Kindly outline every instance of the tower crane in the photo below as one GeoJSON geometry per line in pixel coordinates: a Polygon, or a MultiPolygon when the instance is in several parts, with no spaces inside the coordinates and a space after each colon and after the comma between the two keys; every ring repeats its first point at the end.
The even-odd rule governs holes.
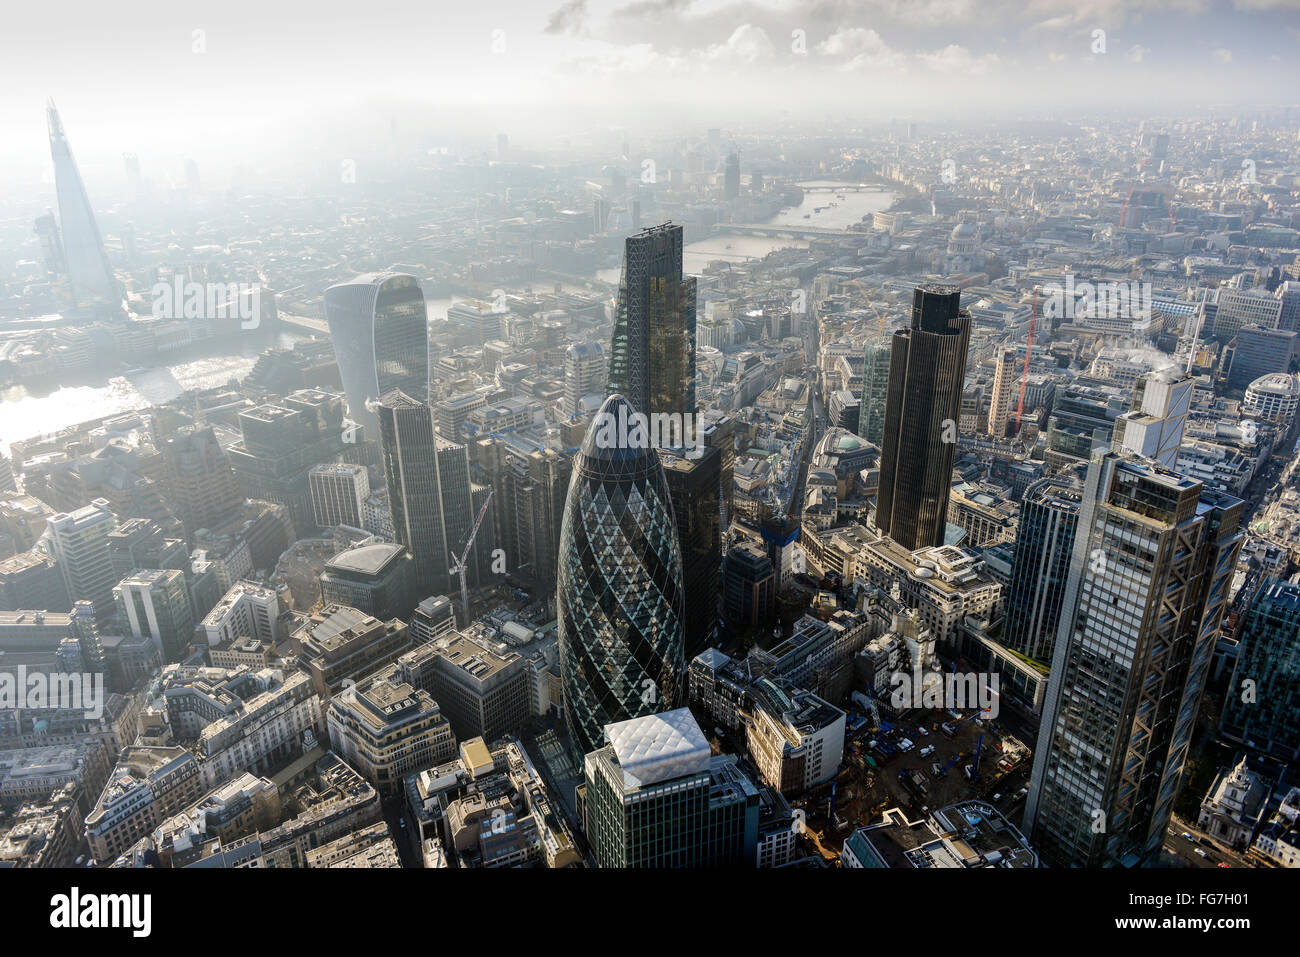
{"type": "Polygon", "coordinates": [[[450,574],[458,574],[461,594],[462,618],[461,628],[466,628],[470,624],[468,594],[466,582],[466,574],[467,562],[476,536],[495,490],[490,488],[468,538],[463,554],[458,559],[449,548],[449,556],[451,560],[450,574]]]}

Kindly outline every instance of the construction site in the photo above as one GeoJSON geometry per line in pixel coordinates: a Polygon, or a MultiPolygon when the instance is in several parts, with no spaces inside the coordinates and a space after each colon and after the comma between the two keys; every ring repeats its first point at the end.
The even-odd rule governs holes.
{"type": "Polygon", "coordinates": [[[848,713],[843,764],[837,777],[791,802],[805,813],[805,838],[828,859],[838,858],[844,841],[855,828],[879,821],[887,809],[902,808],[911,820],[960,801],[979,798],[993,805],[1010,820],[1019,820],[1033,758],[1029,747],[995,721],[980,716],[980,712],[918,708],[891,717],[869,704],[859,707],[862,697],[858,695],[848,713]]]}

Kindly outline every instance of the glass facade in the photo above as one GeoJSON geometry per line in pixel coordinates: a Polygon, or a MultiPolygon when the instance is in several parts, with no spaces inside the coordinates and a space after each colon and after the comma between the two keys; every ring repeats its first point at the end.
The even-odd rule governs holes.
{"type": "Polygon", "coordinates": [[[952,285],[928,284],[915,288],[910,329],[894,333],[891,353],[875,526],[908,551],[943,544],[965,371],[971,320],[970,314],[959,308],[960,289],[952,285]]]}
{"type": "Polygon", "coordinates": [[[1043,663],[1051,661],[1072,555],[1083,485],[1060,478],[1050,478],[1036,483],[1025,494],[1017,530],[1015,556],[1006,593],[1003,644],[1015,652],[1043,663]]]}
{"type": "Polygon", "coordinates": [[[616,309],[609,370],[609,391],[624,395],[633,408],[644,413],[695,413],[696,279],[682,274],[683,227],[666,223],[627,238],[616,309]]]}
{"type": "Polygon", "coordinates": [[[1252,602],[1241,632],[1241,649],[1222,717],[1222,732],[1226,738],[1289,763],[1300,760],[1300,585],[1269,579],[1262,586],[1252,602]]]}
{"type": "Polygon", "coordinates": [[[1152,859],[1160,849],[1183,772],[1198,707],[1215,646],[1242,537],[1239,527],[1243,502],[1168,471],[1111,453],[1096,453],[1088,473],[1025,814],[1032,842],[1050,866],[1137,866],[1152,859]]]}
{"type": "Polygon", "coordinates": [[[616,395],[607,399],[576,455],[561,528],[557,593],[561,673],[569,728],[582,754],[604,746],[604,725],[676,707],[684,661],[682,565],[675,518],[663,469],[655,451],[647,447],[602,447],[600,423],[630,409],[624,397],[616,395]]]}
{"type": "Polygon", "coordinates": [[[394,273],[364,274],[350,281],[329,287],[325,292],[324,309],[351,416],[354,421],[374,428],[377,423],[374,413],[366,405],[397,389],[420,402],[429,402],[429,374],[427,320],[424,296],[414,276],[394,273]]]}

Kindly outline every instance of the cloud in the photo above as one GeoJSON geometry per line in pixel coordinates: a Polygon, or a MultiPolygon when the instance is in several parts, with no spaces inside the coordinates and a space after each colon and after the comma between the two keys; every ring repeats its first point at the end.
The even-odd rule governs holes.
{"type": "Polygon", "coordinates": [[[775,49],[771,39],[763,28],[750,24],[745,24],[737,28],[725,43],[710,45],[706,52],[707,58],[711,61],[732,61],[750,63],[773,56],[775,49]]]}
{"type": "Polygon", "coordinates": [[[1230,50],[1223,48],[1219,48],[1212,51],[1212,55],[1215,61],[1221,65],[1230,65],[1233,61],[1233,56],[1230,50]]]}
{"type": "Polygon", "coordinates": [[[842,28],[838,30],[817,46],[818,52],[831,56],[844,55],[855,56],[863,54],[874,55],[884,52],[888,52],[888,48],[878,33],[872,29],[855,27],[853,28],[842,28]]]}
{"type": "Polygon", "coordinates": [[[1137,63],[1141,63],[1150,52],[1150,48],[1144,47],[1139,44],[1135,44],[1125,53],[1125,58],[1131,62],[1137,63]]]}
{"type": "Polygon", "coordinates": [[[549,34],[579,33],[587,17],[588,11],[587,6],[588,0],[569,0],[552,13],[543,31],[549,34]]]}
{"type": "Polygon", "coordinates": [[[997,54],[987,54],[977,57],[966,48],[957,44],[950,44],[942,49],[932,53],[918,53],[916,59],[937,72],[952,74],[982,74],[1000,62],[997,54]]]}

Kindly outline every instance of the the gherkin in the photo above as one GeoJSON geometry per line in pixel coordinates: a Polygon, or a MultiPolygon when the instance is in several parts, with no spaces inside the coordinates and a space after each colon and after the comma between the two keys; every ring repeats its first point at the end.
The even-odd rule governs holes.
{"type": "Polygon", "coordinates": [[[561,529],[557,595],[561,669],[568,725],[578,747],[586,754],[605,745],[604,727],[609,724],[678,707],[684,662],[682,576],[676,524],[665,476],[656,451],[627,425],[635,412],[620,394],[605,401],[575,458],[561,529]]]}

